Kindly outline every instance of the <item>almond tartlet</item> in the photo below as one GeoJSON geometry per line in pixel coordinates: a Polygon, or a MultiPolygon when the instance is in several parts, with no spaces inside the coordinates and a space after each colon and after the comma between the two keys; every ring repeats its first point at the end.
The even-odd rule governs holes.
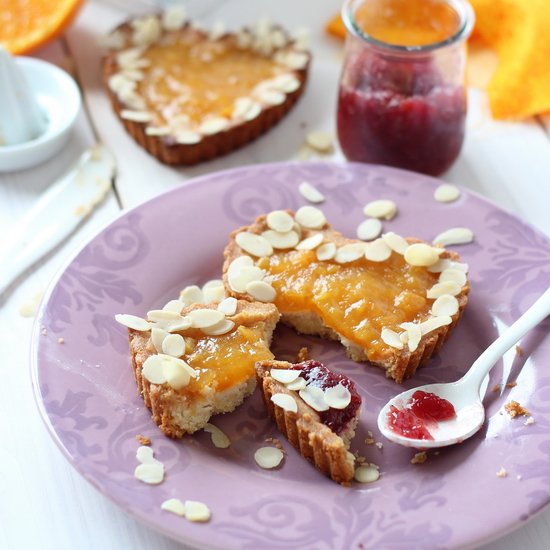
{"type": "Polygon", "coordinates": [[[269,349],[273,331],[279,319],[279,314],[274,305],[226,298],[221,301],[208,304],[196,303],[187,305],[180,300],[172,300],[163,309],[148,312],[146,319],[124,314],[116,316],[117,321],[129,329],[129,343],[133,370],[139,391],[152,414],[153,420],[166,436],[178,438],[204,428],[212,415],[234,411],[256,387],[255,366],[256,361],[273,359],[273,355],[269,349]]]}
{"type": "Polygon", "coordinates": [[[275,125],[294,105],[304,90],[311,56],[302,37],[292,38],[282,28],[263,21],[253,27],[230,33],[217,26],[207,31],[190,23],[181,8],[172,8],[161,14],[142,16],[121,25],[102,41],[109,50],[103,61],[103,77],[113,108],[128,132],[141,146],[163,163],[174,165],[192,165],[230,152],[255,139],[275,125]]]}
{"type": "Polygon", "coordinates": [[[355,457],[348,449],[359,419],[361,404],[361,398],[357,391],[354,383],[344,375],[332,372],[319,361],[310,360],[295,364],[282,361],[263,361],[256,364],[256,372],[268,413],[275,421],[279,430],[300,453],[320,471],[337,482],[345,484],[351,482],[354,476],[355,457]]]}
{"type": "Polygon", "coordinates": [[[297,211],[276,211],[260,216],[249,226],[233,231],[225,251],[224,280],[227,294],[242,299],[274,303],[282,315],[281,320],[302,333],[340,340],[352,360],[369,362],[385,369],[386,376],[400,382],[414,374],[417,368],[428,360],[447,338],[461,316],[467,301],[469,286],[467,275],[468,266],[460,262],[456,253],[390,232],[369,242],[348,239],[330,227],[322,210],[306,205],[297,211]]]}

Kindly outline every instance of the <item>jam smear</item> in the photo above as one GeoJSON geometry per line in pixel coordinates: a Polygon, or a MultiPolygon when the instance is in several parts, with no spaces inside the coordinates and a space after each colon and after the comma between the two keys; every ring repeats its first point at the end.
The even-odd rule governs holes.
{"type": "Polygon", "coordinates": [[[308,384],[325,390],[340,383],[348,389],[351,395],[351,402],[343,409],[338,409],[330,408],[326,411],[318,412],[321,422],[338,435],[346,428],[348,424],[356,415],[357,411],[361,405],[362,400],[353,382],[345,376],[331,371],[320,362],[313,360],[309,360],[292,366],[292,370],[301,370],[300,375],[308,384]]]}
{"type": "Polygon", "coordinates": [[[434,440],[429,428],[435,427],[438,422],[452,419],[457,415],[452,403],[434,394],[418,390],[414,393],[403,408],[399,409],[392,405],[388,414],[388,423],[391,430],[398,434],[411,439],[428,440],[434,440]]]}

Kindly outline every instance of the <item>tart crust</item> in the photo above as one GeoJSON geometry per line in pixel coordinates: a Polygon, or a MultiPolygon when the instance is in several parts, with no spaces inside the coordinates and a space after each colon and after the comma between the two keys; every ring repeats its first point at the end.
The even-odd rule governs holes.
{"type": "MultiPolygon", "coordinates": [[[[217,133],[202,135],[198,143],[178,143],[174,135],[147,135],[146,130],[148,122],[140,122],[124,118],[123,111],[130,109],[109,86],[109,79],[122,70],[117,60],[118,51],[114,50],[108,52],[103,59],[103,81],[114,111],[132,138],[150,154],[167,165],[192,165],[225,155],[256,139],[276,125],[294,106],[302,94],[306,84],[311,56],[308,52],[301,50],[300,54],[307,56],[307,62],[303,68],[290,69],[286,72],[295,76],[299,82],[299,86],[294,91],[286,92],[284,102],[274,105],[264,104],[256,117],[251,120],[232,121],[228,128],[217,133]]],[[[197,33],[204,40],[209,40],[208,35],[204,32],[195,28],[188,22],[179,30],[163,31],[163,34],[183,34],[189,32],[197,33]]],[[[126,36],[129,42],[132,33],[131,20],[116,28],[113,32],[126,36]]],[[[215,40],[235,40],[236,33],[226,33],[215,40]]],[[[284,48],[292,50],[292,40],[284,48]]],[[[128,48],[133,47],[129,43],[128,48]]]]}
{"type": "Polygon", "coordinates": [[[292,364],[284,361],[263,361],[256,364],[256,374],[268,413],[275,421],[279,430],[299,452],[306,459],[314,465],[317,469],[337,482],[343,484],[348,484],[353,480],[355,460],[354,455],[348,451],[359,418],[360,408],[341,435],[337,435],[331,429],[321,422],[319,414],[299,397],[296,392],[289,390],[282,384],[271,377],[270,372],[273,368],[288,369],[292,364]],[[271,399],[272,395],[281,393],[289,395],[295,399],[298,409],[297,413],[285,410],[274,404],[271,399]]]}
{"type": "MultiPolygon", "coordinates": [[[[364,362],[369,361],[373,364],[385,370],[386,376],[400,383],[411,376],[434,355],[450,335],[460,318],[467,303],[470,286],[468,280],[456,297],[458,304],[458,310],[451,318],[451,324],[437,328],[422,337],[415,351],[410,351],[405,347],[400,350],[389,346],[382,360],[370,361],[367,354],[368,348],[364,348],[340,334],[337,329],[326,326],[320,316],[314,311],[305,311],[281,312],[281,321],[297,330],[299,333],[317,335],[323,338],[340,341],[345,348],[347,354],[353,361],[364,362]]],[[[237,245],[235,238],[238,233],[245,231],[260,234],[268,228],[266,220],[267,215],[260,215],[251,225],[239,228],[230,234],[229,243],[224,252],[224,262],[223,275],[226,291],[229,295],[242,299],[252,299],[246,294],[235,292],[231,287],[228,281],[228,270],[231,262],[241,255],[248,255],[245,251],[237,245]]],[[[362,241],[346,238],[340,233],[334,230],[328,222],[322,229],[325,243],[332,242],[338,247],[343,245],[362,241]]],[[[460,261],[459,255],[452,251],[445,250],[439,258],[460,261]]],[[[301,240],[319,232],[319,230],[310,230],[302,227],[301,240]]],[[[423,242],[414,238],[407,238],[408,243],[423,242]]],[[[290,215],[294,215],[293,211],[287,210],[290,215]]]]}

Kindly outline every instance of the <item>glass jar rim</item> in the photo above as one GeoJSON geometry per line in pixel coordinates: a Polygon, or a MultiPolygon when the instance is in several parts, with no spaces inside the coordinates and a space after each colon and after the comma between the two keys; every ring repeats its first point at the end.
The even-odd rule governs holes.
{"type": "Polygon", "coordinates": [[[419,53],[432,51],[458,42],[467,39],[470,35],[474,26],[475,18],[473,9],[467,0],[440,0],[451,6],[459,17],[459,25],[457,31],[447,38],[443,40],[424,45],[411,46],[392,44],[375,38],[364,31],[360,28],[355,19],[354,12],[354,5],[365,0],[346,0],[343,5],[341,15],[347,31],[353,35],[375,46],[398,53],[419,53]]]}

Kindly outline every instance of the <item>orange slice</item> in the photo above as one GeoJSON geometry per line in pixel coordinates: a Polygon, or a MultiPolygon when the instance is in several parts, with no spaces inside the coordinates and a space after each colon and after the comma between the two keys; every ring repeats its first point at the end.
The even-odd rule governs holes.
{"type": "Polygon", "coordinates": [[[0,0],[0,44],[13,54],[20,54],[25,53],[42,45],[60,35],[72,21],[84,0],[57,0],[53,3],[49,0],[0,0]]]}

